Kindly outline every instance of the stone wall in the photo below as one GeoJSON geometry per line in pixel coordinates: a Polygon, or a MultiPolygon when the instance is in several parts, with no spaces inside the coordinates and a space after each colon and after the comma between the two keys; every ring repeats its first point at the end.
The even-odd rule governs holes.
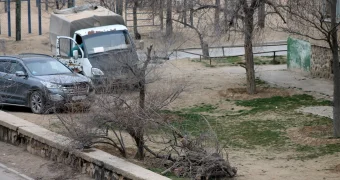
{"type": "Polygon", "coordinates": [[[313,77],[315,77],[331,79],[333,75],[332,74],[332,68],[331,64],[332,56],[331,50],[328,48],[323,47],[319,46],[312,45],[312,54],[310,72],[313,77]]]}
{"type": "Polygon", "coordinates": [[[39,126],[21,119],[17,117],[4,112],[0,110],[0,140],[14,145],[24,147],[29,152],[47,159],[65,164],[73,167],[79,171],[88,175],[97,180],[170,180],[170,179],[160,175],[122,159],[94,148],[85,152],[71,149],[69,145],[74,142],[73,140],[45,129],[39,126]]]}

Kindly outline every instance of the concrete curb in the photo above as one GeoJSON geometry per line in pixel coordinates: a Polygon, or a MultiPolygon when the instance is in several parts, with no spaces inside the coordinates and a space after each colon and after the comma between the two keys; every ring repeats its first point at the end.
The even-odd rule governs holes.
{"type": "Polygon", "coordinates": [[[92,148],[90,152],[82,152],[78,150],[71,149],[70,145],[76,141],[43,128],[35,124],[26,121],[10,114],[0,111],[0,140],[16,145],[25,146],[28,152],[47,158],[70,165],[87,174],[96,179],[122,179],[145,180],[170,180],[169,178],[165,177],[139,166],[95,148],[92,148]]]}

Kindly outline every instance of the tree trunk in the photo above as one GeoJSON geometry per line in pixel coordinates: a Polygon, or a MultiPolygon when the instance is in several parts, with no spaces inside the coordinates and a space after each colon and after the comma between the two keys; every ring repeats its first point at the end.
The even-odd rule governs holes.
{"type": "Polygon", "coordinates": [[[116,13],[120,15],[123,15],[123,0],[116,0],[116,13]]]}
{"type": "Polygon", "coordinates": [[[16,41],[20,41],[21,39],[21,0],[16,0],[16,41]]]}
{"type": "Polygon", "coordinates": [[[266,16],[265,11],[265,5],[264,1],[260,1],[259,3],[260,3],[258,10],[258,24],[260,28],[264,28],[265,26],[265,14],[266,16]]]}
{"type": "Polygon", "coordinates": [[[187,8],[188,10],[187,5],[187,0],[184,0],[183,5],[183,10],[182,14],[183,12],[183,17],[184,27],[187,27],[186,23],[187,25],[187,8]]]}
{"type": "Polygon", "coordinates": [[[193,7],[194,9],[193,0],[189,0],[190,16],[189,14],[190,18],[190,25],[193,26],[194,26],[194,19],[193,16],[194,14],[193,7]]]}
{"type": "Polygon", "coordinates": [[[167,11],[166,16],[167,14],[166,19],[166,36],[168,37],[172,35],[173,31],[172,16],[172,0],[167,0],[167,11]]]}
{"type": "MultiPolygon", "coordinates": [[[[244,24],[245,30],[244,28],[245,42],[244,46],[245,50],[246,70],[247,80],[247,90],[248,94],[256,94],[255,79],[254,63],[253,56],[252,40],[253,36],[254,24],[253,12],[247,7],[245,8],[244,9],[245,15],[244,20],[244,24]]],[[[243,6],[247,6],[246,4],[243,6]]]]}
{"type": "Polygon", "coordinates": [[[73,1],[72,0],[68,0],[67,7],[69,8],[73,7],[73,1]]]}
{"type": "Polygon", "coordinates": [[[209,56],[209,47],[208,43],[204,41],[203,37],[200,33],[199,35],[200,43],[202,49],[203,57],[205,58],[209,58],[210,54],[209,56]]]}
{"type": "Polygon", "coordinates": [[[163,0],[159,0],[159,12],[160,26],[160,30],[163,30],[164,28],[164,1],[163,0]]]}
{"type": "Polygon", "coordinates": [[[219,26],[220,20],[220,9],[221,3],[220,5],[220,0],[215,0],[215,4],[216,6],[215,11],[214,24],[215,32],[218,32],[219,31],[219,27],[221,26],[219,26]]]}
{"type": "Polygon", "coordinates": [[[224,31],[226,31],[228,27],[228,1],[230,0],[224,0],[224,6],[223,10],[224,16],[224,31]]]}
{"type": "Polygon", "coordinates": [[[139,85],[139,105],[142,110],[144,110],[145,106],[145,99],[146,95],[145,92],[146,94],[145,89],[145,71],[143,68],[140,76],[139,85]]]}
{"type": "Polygon", "coordinates": [[[137,16],[138,0],[134,0],[133,9],[133,32],[134,30],[135,40],[139,35],[138,31],[137,16]]]}
{"type": "Polygon", "coordinates": [[[135,141],[137,146],[137,152],[135,156],[135,159],[142,160],[143,160],[145,156],[144,151],[144,144],[145,144],[143,136],[144,133],[143,133],[142,129],[138,129],[138,132],[137,132],[135,137],[134,138],[135,141]]]}
{"type": "Polygon", "coordinates": [[[333,106],[333,125],[334,133],[333,131],[334,137],[340,138],[340,80],[339,59],[339,54],[338,49],[339,47],[337,39],[337,24],[336,19],[337,21],[336,14],[337,0],[332,0],[331,13],[331,26],[332,30],[331,35],[331,39],[332,43],[331,44],[333,60],[333,75],[334,73],[333,79],[334,83],[333,106]]]}

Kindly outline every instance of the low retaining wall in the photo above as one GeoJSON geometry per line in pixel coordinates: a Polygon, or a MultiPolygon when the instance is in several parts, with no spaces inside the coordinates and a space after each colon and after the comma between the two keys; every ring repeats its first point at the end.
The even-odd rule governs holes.
{"type": "Polygon", "coordinates": [[[122,159],[102,151],[94,148],[86,152],[76,151],[69,148],[69,144],[73,142],[72,140],[59,134],[50,131],[39,126],[4,112],[0,110],[0,140],[17,146],[21,146],[26,148],[28,152],[51,160],[69,165],[97,180],[166,180],[170,180],[170,179],[160,175],[122,159]]]}

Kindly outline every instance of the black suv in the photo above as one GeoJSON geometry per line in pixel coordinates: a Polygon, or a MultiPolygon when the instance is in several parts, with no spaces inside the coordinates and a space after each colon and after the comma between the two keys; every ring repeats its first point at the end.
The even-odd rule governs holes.
{"type": "Polygon", "coordinates": [[[44,113],[49,109],[56,107],[61,108],[68,105],[79,104],[84,105],[85,108],[89,108],[94,96],[94,88],[91,80],[84,76],[74,72],[56,59],[48,55],[36,54],[22,54],[17,56],[0,56],[0,104],[5,105],[13,105],[30,107],[33,113],[39,114],[44,113]]]}

